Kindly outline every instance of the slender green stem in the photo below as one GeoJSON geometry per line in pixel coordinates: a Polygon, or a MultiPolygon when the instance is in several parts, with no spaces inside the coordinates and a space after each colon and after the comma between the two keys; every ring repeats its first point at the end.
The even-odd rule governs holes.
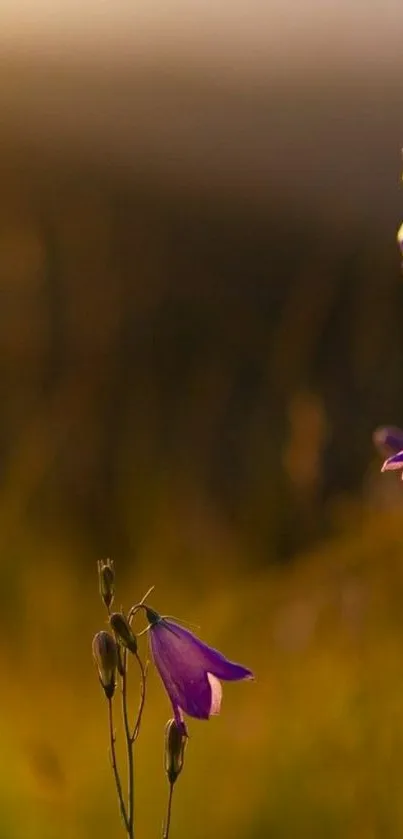
{"type": "MultiPolygon", "coordinates": [[[[141,682],[139,706],[133,732],[131,732],[129,720],[128,699],[128,682],[127,678],[128,666],[128,651],[118,644],[118,653],[120,657],[120,662],[118,668],[120,676],[122,703],[122,712],[127,758],[127,810],[125,806],[120,780],[117,771],[116,755],[114,745],[115,741],[111,739],[111,744],[113,743],[113,751],[111,746],[112,760],[115,776],[115,781],[118,792],[120,804],[127,833],[128,839],[134,839],[134,744],[139,734],[146,696],[146,685],[148,662],[144,666],[138,654],[136,656],[141,675],[141,682]]],[[[132,616],[128,615],[131,623],[132,616]]],[[[110,607],[107,612],[110,616],[110,607]]]]}
{"type": "Polygon", "coordinates": [[[166,814],[164,827],[163,830],[163,839],[169,839],[170,826],[171,822],[171,815],[174,784],[170,782],[166,814]]]}
{"type": "Polygon", "coordinates": [[[123,651],[123,670],[121,679],[122,699],[122,709],[127,755],[128,779],[128,835],[129,839],[134,839],[134,770],[133,747],[133,740],[130,730],[127,693],[127,651],[123,651]]]}
{"type": "Polygon", "coordinates": [[[116,745],[116,738],[113,721],[113,710],[112,697],[108,701],[109,741],[110,739],[110,757],[118,798],[122,818],[126,830],[129,835],[129,820],[124,801],[121,782],[117,764],[115,743],[116,745]]]}
{"type": "Polygon", "coordinates": [[[139,734],[146,696],[146,683],[148,668],[148,661],[144,666],[138,654],[136,654],[136,658],[140,669],[141,675],[140,698],[138,711],[136,720],[131,738],[133,744],[137,738],[139,734]]]}
{"type": "Polygon", "coordinates": [[[140,609],[144,607],[145,602],[150,594],[154,590],[155,586],[153,584],[147,591],[143,597],[140,602],[131,607],[128,614],[128,619],[130,624],[135,615],[140,609]]]}

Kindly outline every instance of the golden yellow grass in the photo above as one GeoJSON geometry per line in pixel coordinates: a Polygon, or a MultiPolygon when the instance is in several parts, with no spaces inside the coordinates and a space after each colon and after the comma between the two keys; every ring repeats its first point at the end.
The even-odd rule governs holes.
{"type": "MultiPolygon", "coordinates": [[[[365,523],[360,532],[326,545],[289,568],[251,575],[247,570],[214,572],[215,554],[205,558],[195,586],[164,562],[164,540],[153,545],[154,562],[147,547],[137,574],[118,574],[118,599],[127,607],[139,598],[150,583],[158,583],[151,601],[161,611],[173,612],[200,624],[199,634],[230,656],[254,668],[256,682],[225,685],[222,714],[208,723],[191,721],[185,770],[177,785],[173,816],[173,837],[297,836],[357,838],[399,836],[403,830],[403,806],[400,788],[403,766],[403,548],[399,513],[365,523]]],[[[21,567],[3,574],[3,613],[1,635],[2,687],[1,691],[0,836],[63,839],[122,836],[107,755],[106,708],[91,658],[91,636],[106,623],[96,588],[96,565],[89,562],[86,574],[72,563],[71,548],[36,544],[26,536],[20,539],[21,567]]],[[[151,670],[144,724],[138,745],[136,794],[138,837],[159,836],[166,792],[162,763],[163,730],[171,709],[155,673],[151,670]]],[[[132,669],[132,683],[135,707],[138,676],[132,669]]]]}

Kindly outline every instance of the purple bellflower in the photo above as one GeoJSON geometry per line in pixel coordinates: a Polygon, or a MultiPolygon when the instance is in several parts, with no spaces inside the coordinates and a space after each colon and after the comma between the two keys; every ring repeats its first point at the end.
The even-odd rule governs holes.
{"type": "Polygon", "coordinates": [[[183,720],[183,713],[198,719],[209,719],[210,715],[218,714],[220,710],[222,691],[219,679],[230,681],[253,679],[253,675],[250,670],[225,658],[221,653],[205,644],[187,629],[161,616],[151,608],[144,607],[149,624],[150,645],[154,661],[172,704],[175,720],[183,732],[187,734],[186,726],[183,720]]]}
{"type": "MultiPolygon", "coordinates": [[[[381,470],[382,472],[394,470],[403,470],[403,432],[401,429],[394,427],[383,427],[376,430],[373,436],[374,442],[381,454],[386,457],[381,470]]],[[[403,471],[402,472],[403,479],[403,471]]]]}

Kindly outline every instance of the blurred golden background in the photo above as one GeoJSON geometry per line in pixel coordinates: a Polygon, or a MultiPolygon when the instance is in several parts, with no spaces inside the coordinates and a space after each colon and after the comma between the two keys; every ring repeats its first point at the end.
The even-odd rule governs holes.
{"type": "MultiPolygon", "coordinates": [[[[371,433],[381,423],[403,424],[402,283],[394,233],[401,221],[400,173],[403,10],[396,0],[381,4],[297,2],[195,4],[169,3],[55,3],[2,0],[1,10],[0,389],[1,700],[0,839],[79,839],[122,835],[107,754],[107,714],[91,657],[91,636],[106,623],[97,592],[96,563],[100,557],[114,557],[118,580],[117,604],[128,608],[154,583],[153,607],[200,624],[201,637],[256,672],[256,683],[225,685],[222,715],[207,724],[191,720],[185,771],[177,783],[171,837],[394,839],[403,832],[400,780],[403,768],[403,588],[402,487],[396,475],[380,476],[371,433]]],[[[160,836],[166,792],[162,761],[164,726],[171,708],[154,671],[137,754],[138,839],[160,836]]]]}

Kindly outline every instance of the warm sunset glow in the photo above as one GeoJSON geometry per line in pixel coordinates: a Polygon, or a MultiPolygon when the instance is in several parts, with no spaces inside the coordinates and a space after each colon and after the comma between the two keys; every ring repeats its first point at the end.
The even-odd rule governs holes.
{"type": "Polygon", "coordinates": [[[342,63],[347,59],[355,65],[386,65],[399,57],[403,16],[403,7],[399,0],[366,3],[361,0],[352,4],[347,0],[336,2],[316,0],[281,0],[242,2],[199,0],[190,4],[185,0],[127,0],[113,1],[49,0],[3,0],[0,9],[0,44],[3,49],[60,55],[65,52],[89,59],[106,54],[116,61],[137,58],[153,58],[168,54],[179,60],[211,60],[228,66],[233,71],[275,64],[288,68],[303,61],[313,65],[324,60],[342,63]]]}

